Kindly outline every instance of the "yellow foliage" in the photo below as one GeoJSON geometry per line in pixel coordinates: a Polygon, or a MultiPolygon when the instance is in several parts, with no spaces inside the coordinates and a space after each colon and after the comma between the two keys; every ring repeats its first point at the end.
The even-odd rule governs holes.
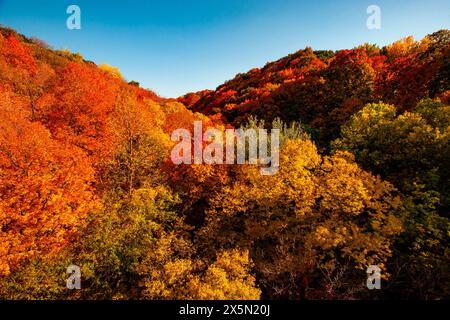
{"type": "Polygon", "coordinates": [[[110,64],[103,63],[98,66],[99,69],[111,75],[112,77],[120,79],[123,79],[123,77],[121,73],[119,68],[109,65],[110,64]]]}
{"type": "Polygon", "coordinates": [[[343,260],[358,268],[363,268],[371,264],[383,264],[391,254],[392,236],[402,231],[402,222],[396,215],[400,200],[392,195],[393,187],[359,168],[352,154],[343,152],[327,157],[321,157],[313,143],[308,140],[286,141],[280,153],[280,171],[274,176],[261,176],[255,166],[242,167],[235,179],[235,183],[225,188],[210,201],[212,209],[208,212],[206,225],[200,233],[206,247],[252,246],[254,254],[252,258],[261,277],[260,282],[273,288],[281,285],[280,292],[289,291],[290,283],[280,279],[282,274],[289,274],[294,279],[302,279],[308,274],[312,274],[319,268],[332,273],[338,270],[343,260]]]}
{"type": "Polygon", "coordinates": [[[187,245],[172,236],[162,238],[155,251],[149,253],[148,259],[140,265],[139,270],[144,279],[141,284],[143,288],[143,296],[148,299],[259,299],[261,291],[255,286],[255,279],[250,273],[251,263],[247,252],[242,252],[238,250],[225,251],[219,254],[215,262],[209,265],[199,260],[188,258],[175,258],[173,254],[177,247],[187,245]]]}

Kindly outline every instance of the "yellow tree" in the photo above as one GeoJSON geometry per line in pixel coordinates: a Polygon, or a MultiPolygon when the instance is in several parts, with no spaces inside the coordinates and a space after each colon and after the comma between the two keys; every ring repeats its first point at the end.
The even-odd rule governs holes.
{"type": "Polygon", "coordinates": [[[261,291],[255,286],[255,278],[250,273],[252,265],[248,252],[237,250],[219,251],[213,262],[194,257],[195,250],[190,242],[182,239],[179,235],[169,234],[164,236],[152,246],[152,250],[148,252],[145,258],[139,265],[138,269],[142,278],[140,285],[142,290],[141,296],[146,299],[223,299],[230,300],[259,299],[261,291]]]}
{"type": "Polygon", "coordinates": [[[392,236],[398,234],[402,228],[401,220],[395,216],[400,203],[391,185],[364,171],[355,164],[351,154],[344,153],[322,158],[311,140],[286,141],[280,153],[280,171],[272,176],[261,176],[257,167],[249,166],[242,168],[232,185],[224,188],[211,202],[211,209],[207,211],[206,225],[199,233],[198,243],[202,252],[212,255],[217,249],[235,247],[248,250],[254,263],[258,282],[267,296],[297,298],[309,296],[316,292],[332,296],[338,292],[337,288],[343,281],[331,280],[339,274],[364,277],[364,272],[358,271],[372,264],[379,264],[382,269],[387,258],[391,255],[392,236]],[[316,287],[310,288],[310,283],[316,283],[316,287]],[[327,281],[321,280],[325,272],[327,281]]]}
{"type": "Polygon", "coordinates": [[[119,68],[115,67],[105,63],[98,65],[98,67],[99,69],[105,72],[110,75],[114,78],[123,79],[123,77],[121,73],[119,68]]]}

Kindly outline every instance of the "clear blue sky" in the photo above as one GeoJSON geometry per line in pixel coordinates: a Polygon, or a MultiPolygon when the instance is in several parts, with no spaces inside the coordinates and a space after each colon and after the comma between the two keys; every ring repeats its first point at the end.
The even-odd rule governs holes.
{"type": "Polygon", "coordinates": [[[350,48],[366,42],[384,45],[410,34],[418,39],[441,28],[450,28],[450,0],[334,0],[183,0],[113,1],[93,0],[89,1],[73,0],[34,1],[0,0],[0,23],[13,28],[28,36],[37,36],[56,48],[67,48],[75,52],[79,52],[87,59],[99,63],[105,62],[120,68],[126,79],[139,81],[143,87],[149,88],[166,97],[175,97],[190,91],[213,89],[236,74],[263,65],[309,45],[316,49],[334,49],[350,48]],[[82,29],[69,31],[66,27],[66,8],[71,4],[77,4],[81,9],[82,29]],[[367,15],[366,10],[371,3],[381,7],[382,30],[368,30],[366,26],[367,15]]]}

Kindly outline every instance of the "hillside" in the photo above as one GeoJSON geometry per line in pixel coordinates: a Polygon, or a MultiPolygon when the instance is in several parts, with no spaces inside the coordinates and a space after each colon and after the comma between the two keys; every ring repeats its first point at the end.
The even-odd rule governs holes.
{"type": "Polygon", "coordinates": [[[332,51],[313,51],[310,47],[273,62],[270,62],[260,69],[253,69],[226,82],[215,90],[188,94],[178,99],[191,109],[209,115],[221,115],[225,121],[235,125],[243,124],[251,114],[270,123],[276,116],[286,121],[301,121],[320,142],[327,144],[338,135],[339,129],[350,117],[368,103],[381,101],[396,105],[401,111],[412,110],[421,99],[447,96],[450,86],[449,72],[450,68],[450,30],[441,30],[417,42],[411,37],[403,39],[383,48],[367,44],[350,50],[332,51]]]}
{"type": "Polygon", "coordinates": [[[284,299],[446,299],[450,298],[450,125],[449,84],[450,32],[443,29],[417,42],[408,37],[382,49],[369,45],[337,52],[306,49],[238,76],[215,89],[192,93],[177,99],[165,99],[131,81],[126,81],[116,67],[83,60],[82,54],[53,49],[42,40],[26,38],[13,30],[0,27],[0,299],[165,299],[222,299],[229,300],[284,299]],[[260,168],[268,163],[244,161],[240,163],[191,163],[196,146],[205,147],[200,156],[221,154],[223,144],[211,151],[205,130],[214,128],[216,142],[223,142],[226,131],[236,129],[261,129],[265,127],[279,129],[279,148],[271,141],[271,157],[280,161],[275,174],[262,176],[260,168]],[[383,276],[381,290],[370,290],[365,286],[368,266],[377,266],[383,276]],[[67,267],[79,267],[82,290],[66,288],[67,267]],[[179,164],[173,161],[173,153],[189,161],[179,164]],[[202,129],[195,135],[194,120],[202,123],[202,129]],[[185,149],[175,149],[181,137],[185,149]]]}

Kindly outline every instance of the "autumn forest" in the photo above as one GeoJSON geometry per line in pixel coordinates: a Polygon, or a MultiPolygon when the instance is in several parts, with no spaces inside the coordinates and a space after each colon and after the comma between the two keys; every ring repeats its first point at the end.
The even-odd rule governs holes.
{"type": "Polygon", "coordinates": [[[237,76],[214,89],[195,92],[176,98],[164,98],[132,81],[125,79],[118,68],[85,60],[82,54],[53,48],[41,39],[26,37],[9,28],[0,27],[0,299],[295,299],[449,299],[450,289],[450,31],[443,29],[418,40],[408,36],[382,48],[366,43],[352,49],[336,51],[317,51],[309,47],[237,76]],[[203,127],[280,129],[279,171],[272,175],[261,175],[258,165],[173,164],[169,156],[175,143],[170,134],[179,127],[192,130],[194,121],[202,121],[203,127]],[[81,290],[70,290],[66,287],[67,267],[76,264],[81,270],[81,290]],[[380,267],[382,290],[369,290],[366,284],[368,266],[380,267]]]}

